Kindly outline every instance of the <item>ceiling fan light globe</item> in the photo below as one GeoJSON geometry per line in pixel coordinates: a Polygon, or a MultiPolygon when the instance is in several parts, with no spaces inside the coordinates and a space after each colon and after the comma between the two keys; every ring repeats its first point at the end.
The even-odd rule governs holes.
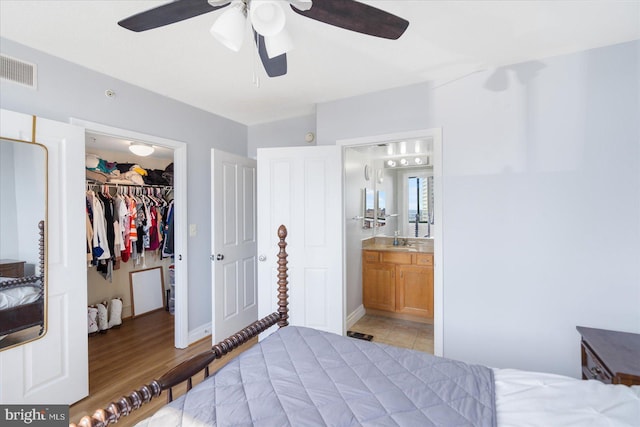
{"type": "Polygon", "coordinates": [[[242,8],[242,4],[234,2],[227,11],[220,15],[218,19],[215,21],[210,30],[211,35],[228,48],[234,51],[239,51],[243,43],[245,31],[245,16],[242,8]]]}
{"type": "Polygon", "coordinates": [[[294,48],[293,43],[291,36],[284,28],[282,31],[273,36],[264,37],[265,41],[265,45],[267,52],[268,57],[271,58],[287,53],[294,48]]]}
{"type": "Polygon", "coordinates": [[[272,0],[253,0],[250,4],[250,8],[249,15],[251,23],[256,32],[266,37],[274,36],[283,30],[285,25],[285,13],[278,1],[272,0]]]}

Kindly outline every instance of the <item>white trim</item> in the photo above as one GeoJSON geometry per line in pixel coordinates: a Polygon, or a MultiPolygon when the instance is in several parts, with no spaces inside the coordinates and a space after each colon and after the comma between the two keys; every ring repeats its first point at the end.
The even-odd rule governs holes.
{"type": "Polygon", "coordinates": [[[187,241],[187,152],[187,144],[183,142],[127,130],[76,118],[71,118],[70,123],[84,128],[88,131],[116,136],[128,139],[143,141],[169,148],[174,149],[174,204],[177,214],[174,219],[175,245],[174,245],[176,272],[175,280],[177,284],[185,284],[185,286],[176,286],[175,313],[174,344],[176,348],[185,348],[192,342],[189,338],[190,334],[188,330],[188,296],[187,241]]]}
{"type": "MultiPolygon", "coordinates": [[[[444,323],[443,308],[444,304],[443,265],[443,246],[442,242],[444,225],[443,221],[442,166],[442,128],[417,129],[416,130],[346,139],[336,141],[336,145],[341,146],[343,150],[349,147],[376,144],[390,141],[406,139],[433,138],[433,161],[434,187],[434,220],[436,225],[434,235],[434,354],[438,356],[444,356],[444,323]]],[[[345,221],[346,215],[343,202],[343,242],[344,240],[345,221]]],[[[346,268],[343,272],[343,283],[346,283],[346,268]]],[[[343,176],[345,174],[343,162],[343,176]]]]}
{"type": "Polygon", "coordinates": [[[193,330],[189,331],[188,338],[190,344],[200,340],[209,336],[210,337],[212,333],[212,324],[213,323],[209,322],[205,324],[200,326],[193,330]]]}
{"type": "Polygon", "coordinates": [[[361,305],[358,307],[352,312],[347,316],[346,323],[346,329],[349,329],[366,314],[366,312],[363,305],[361,305]]]}

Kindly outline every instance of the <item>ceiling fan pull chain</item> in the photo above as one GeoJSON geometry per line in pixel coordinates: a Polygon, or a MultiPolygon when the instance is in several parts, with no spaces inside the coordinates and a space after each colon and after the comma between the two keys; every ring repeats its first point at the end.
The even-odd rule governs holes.
{"type": "MultiPolygon", "coordinates": [[[[257,72],[257,56],[255,53],[253,56],[252,54],[253,62],[253,83],[256,88],[260,88],[260,80],[259,76],[257,72]]],[[[256,42],[256,53],[259,52],[260,38],[258,38],[256,42]]]]}

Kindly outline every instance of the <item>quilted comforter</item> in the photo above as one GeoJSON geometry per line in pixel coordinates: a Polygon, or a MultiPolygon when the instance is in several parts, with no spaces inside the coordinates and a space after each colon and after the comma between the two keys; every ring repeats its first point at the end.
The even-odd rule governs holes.
{"type": "Polygon", "coordinates": [[[290,326],[281,329],[233,360],[218,372],[143,422],[137,427],[175,426],[338,426],[496,426],[493,371],[488,368],[385,345],[358,340],[307,328],[290,326]]]}

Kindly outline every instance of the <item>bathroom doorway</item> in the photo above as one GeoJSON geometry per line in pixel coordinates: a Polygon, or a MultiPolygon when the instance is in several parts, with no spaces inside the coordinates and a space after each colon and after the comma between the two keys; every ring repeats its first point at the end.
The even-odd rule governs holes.
{"type": "Polygon", "coordinates": [[[434,282],[433,354],[443,355],[443,293],[442,270],[442,193],[441,189],[442,167],[442,133],[440,128],[337,141],[343,148],[344,221],[346,305],[347,322],[345,330],[350,328],[365,316],[362,289],[362,241],[377,236],[393,237],[396,231],[400,237],[415,239],[418,232],[418,239],[428,239],[433,246],[434,282]],[[375,201],[374,218],[369,218],[366,207],[367,193],[372,194],[375,201]]]}

